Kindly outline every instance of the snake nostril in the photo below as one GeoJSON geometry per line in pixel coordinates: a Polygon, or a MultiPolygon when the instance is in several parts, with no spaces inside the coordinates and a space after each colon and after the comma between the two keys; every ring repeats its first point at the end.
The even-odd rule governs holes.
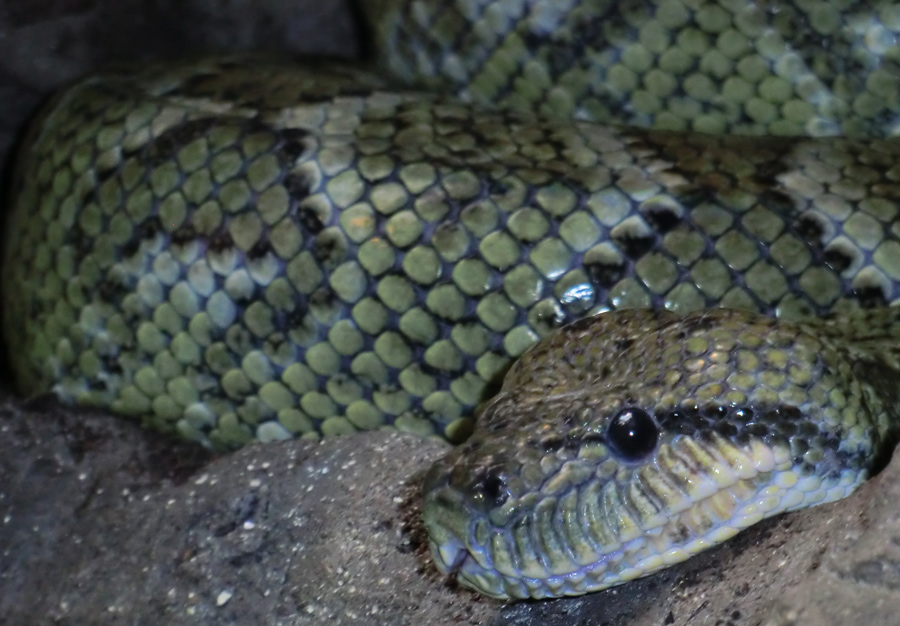
{"type": "Polygon", "coordinates": [[[644,410],[633,406],[622,410],[613,418],[607,430],[607,439],[612,448],[624,459],[630,461],[636,461],[641,459],[651,452],[656,446],[659,435],[659,431],[654,419],[644,410]]]}
{"type": "Polygon", "coordinates": [[[476,475],[476,480],[473,486],[476,492],[484,498],[485,502],[495,507],[501,506],[508,500],[509,496],[506,480],[499,468],[495,467],[490,467],[483,470],[476,475]]]}

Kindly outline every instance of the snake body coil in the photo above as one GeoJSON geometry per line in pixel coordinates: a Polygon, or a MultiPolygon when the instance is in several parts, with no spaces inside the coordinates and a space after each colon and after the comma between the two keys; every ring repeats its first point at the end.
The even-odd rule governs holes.
{"type": "Polygon", "coordinates": [[[20,155],[3,263],[3,330],[19,385],[26,394],[52,390],[65,400],[107,407],[206,444],[229,448],[251,441],[338,434],[386,425],[461,441],[473,430],[472,415],[517,357],[500,393],[483,408],[473,436],[430,472],[423,509],[438,566],[494,597],[547,597],[605,588],[676,562],[773,513],[841,498],[859,484],[896,436],[899,314],[884,305],[900,299],[899,143],[890,138],[900,110],[900,74],[893,71],[900,12],[887,3],[837,13],[825,4],[772,12],[740,3],[545,2],[372,2],[384,63],[401,79],[442,85],[455,94],[396,89],[375,74],[338,64],[292,64],[242,58],[225,58],[89,77],[60,95],[35,123],[20,155]],[[745,133],[844,135],[840,137],[752,137],[745,133]],[[610,119],[659,128],[603,126],[610,119]]]}

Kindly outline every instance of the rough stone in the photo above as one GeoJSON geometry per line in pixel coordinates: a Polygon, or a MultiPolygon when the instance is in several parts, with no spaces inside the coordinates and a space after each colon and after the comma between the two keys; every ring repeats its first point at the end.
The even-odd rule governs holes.
{"type": "Polygon", "coordinates": [[[459,594],[428,566],[420,531],[416,529],[415,474],[446,450],[447,444],[388,431],[336,438],[320,443],[296,441],[249,448],[218,458],[141,430],[131,423],[90,412],[68,412],[54,408],[32,412],[9,400],[0,407],[0,560],[0,623],[7,624],[318,624],[459,624],[490,610],[492,604],[459,594]]]}
{"type": "Polygon", "coordinates": [[[900,498],[900,459],[846,500],[767,520],[718,548],[654,576],[581,598],[507,605],[479,597],[440,576],[430,564],[417,515],[417,481],[431,462],[448,449],[445,443],[387,431],[332,438],[322,443],[295,441],[253,446],[218,458],[100,413],[63,410],[46,401],[24,404],[4,396],[0,410],[0,624],[241,624],[280,625],[344,624],[391,625],[670,625],[765,626],[891,623],[900,599],[900,519],[893,504],[900,498]]]}

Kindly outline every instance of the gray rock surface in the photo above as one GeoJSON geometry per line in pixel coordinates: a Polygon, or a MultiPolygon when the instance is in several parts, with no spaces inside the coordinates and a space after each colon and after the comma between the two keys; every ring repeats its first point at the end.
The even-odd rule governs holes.
{"type": "MultiPolygon", "coordinates": [[[[21,404],[5,397],[0,404],[0,624],[292,624],[690,625],[896,624],[900,617],[900,459],[848,500],[766,521],[723,546],[658,575],[583,598],[505,606],[459,589],[438,576],[427,561],[415,515],[415,478],[443,449],[444,445],[394,433],[372,433],[315,444],[291,442],[251,448],[217,459],[100,414],[63,411],[48,403],[21,404]]],[[[9,161],[9,149],[25,120],[52,89],[106,63],[159,58],[217,50],[253,49],[355,56],[358,39],[347,5],[341,0],[165,0],[36,0],[0,4],[0,165],[9,161]]]]}
{"type": "Polygon", "coordinates": [[[490,603],[474,602],[470,593],[462,609],[455,606],[460,596],[427,567],[420,536],[413,527],[416,499],[408,484],[413,475],[446,450],[446,443],[386,432],[330,440],[322,444],[302,442],[251,447],[219,459],[136,428],[133,424],[94,413],[72,413],[51,408],[32,413],[9,401],[0,410],[0,623],[5,624],[440,624],[466,623],[474,611],[490,609],[490,603]]]}
{"type": "Polygon", "coordinates": [[[900,458],[848,500],[788,515],[761,524],[716,549],[653,577],[582,598],[506,605],[478,597],[437,574],[428,561],[417,513],[417,478],[447,448],[445,443],[387,431],[336,438],[320,443],[294,441],[255,446],[218,458],[138,429],[134,424],[93,412],[62,410],[45,401],[26,406],[4,397],[0,411],[0,624],[67,624],[452,625],[705,625],[894,624],[900,594],[900,519],[894,504],[900,497],[900,458]]]}

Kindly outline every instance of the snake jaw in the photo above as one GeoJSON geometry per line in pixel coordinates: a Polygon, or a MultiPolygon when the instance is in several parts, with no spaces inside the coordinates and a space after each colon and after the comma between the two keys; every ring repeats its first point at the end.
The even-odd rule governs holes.
{"type": "Polygon", "coordinates": [[[433,471],[426,489],[425,520],[437,569],[456,578],[460,584],[494,598],[540,598],[582,594],[620,584],[672,565],[728,539],[741,530],[779,512],[844,497],[860,479],[852,470],[828,480],[798,478],[788,447],[755,439],[739,447],[714,434],[700,439],[680,436],[661,445],[652,462],[617,476],[620,482],[584,483],[561,494],[519,498],[515,514],[504,514],[505,524],[492,523],[497,516],[479,495],[471,493],[471,479],[465,488],[453,483],[460,475],[458,463],[443,463],[443,471],[433,471]],[[708,454],[708,471],[682,476],[672,474],[683,470],[685,457],[708,454]],[[556,557],[548,557],[553,547],[556,557]]]}

